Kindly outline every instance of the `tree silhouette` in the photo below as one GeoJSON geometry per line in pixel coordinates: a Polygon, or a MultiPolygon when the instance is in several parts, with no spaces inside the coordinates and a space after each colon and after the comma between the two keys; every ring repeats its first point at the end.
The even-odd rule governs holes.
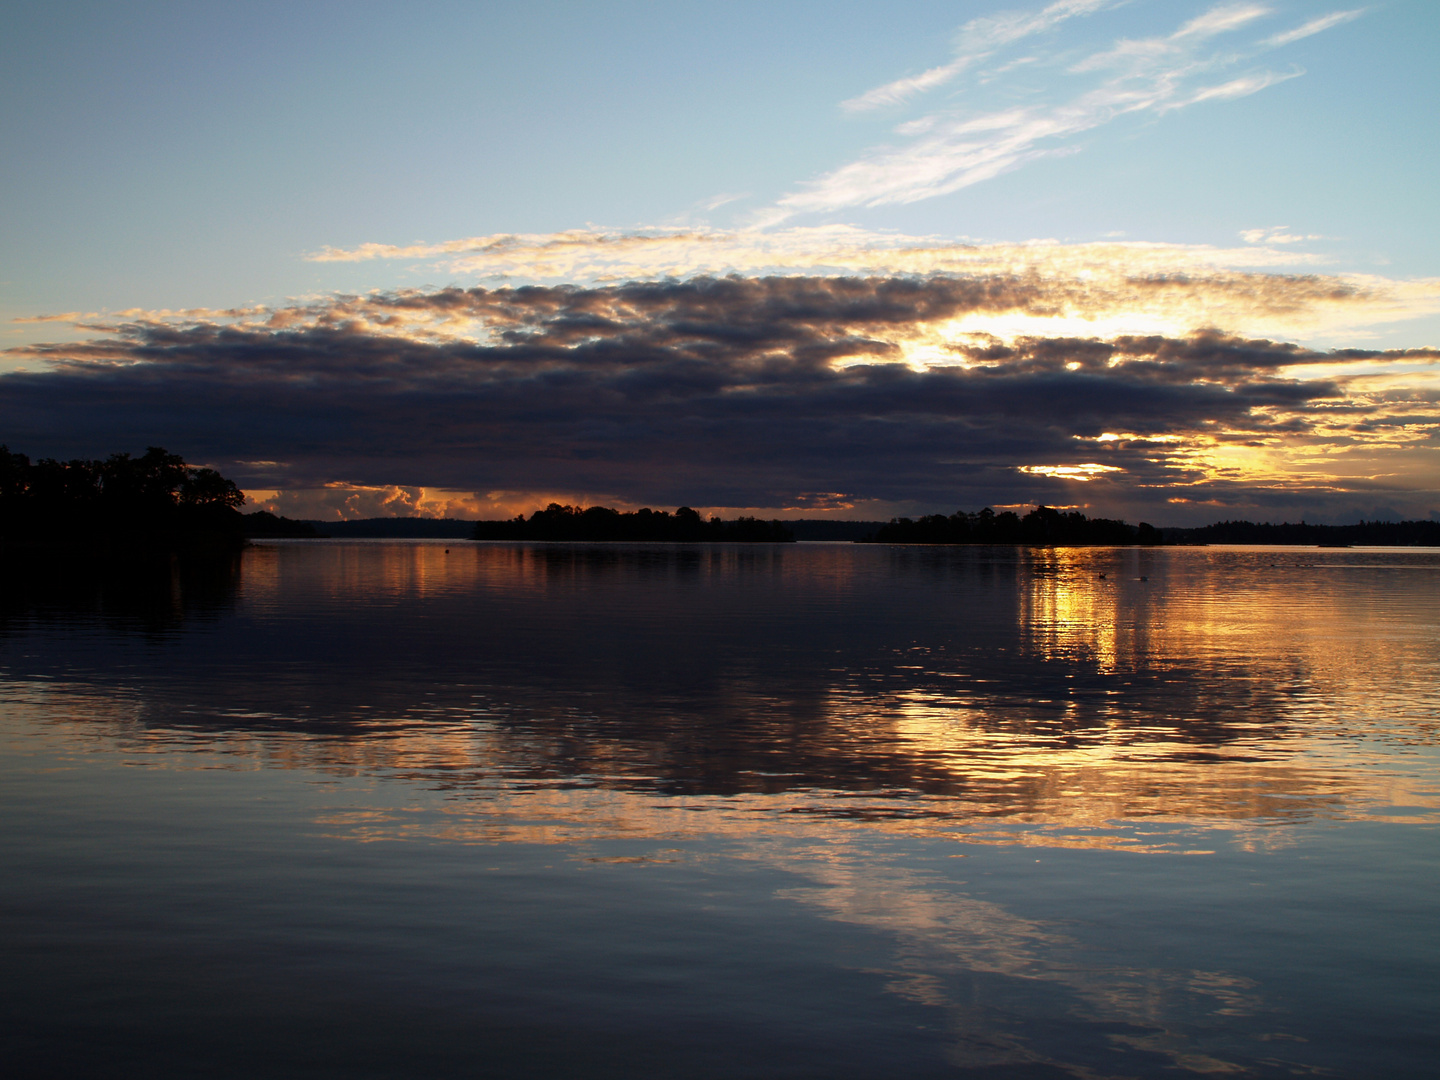
{"type": "Polygon", "coordinates": [[[190,466],[181,457],[158,447],[149,447],[139,458],[120,452],[103,460],[35,461],[0,445],[0,539],[12,546],[50,543],[113,546],[191,546],[202,543],[235,546],[243,541],[244,516],[238,512],[245,496],[234,483],[213,469],[190,466]]]}
{"type": "Polygon", "coordinates": [[[917,519],[897,518],[882,526],[863,542],[917,544],[990,544],[1042,546],[1067,546],[1153,544],[1161,542],[1160,532],[1144,522],[1137,528],[1119,520],[1099,518],[1089,519],[1077,511],[1065,513],[1040,504],[1022,518],[1010,510],[996,514],[989,506],[974,514],[957,511],[951,515],[931,515],[917,519]]]}

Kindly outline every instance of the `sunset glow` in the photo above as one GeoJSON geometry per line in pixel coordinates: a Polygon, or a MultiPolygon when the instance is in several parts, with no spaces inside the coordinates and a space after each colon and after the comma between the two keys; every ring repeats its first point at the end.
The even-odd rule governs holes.
{"type": "Polygon", "coordinates": [[[5,1079],[326,1080],[1126,1080],[1433,1077],[1440,1007],[1440,3],[1435,0],[587,0],[49,1],[6,5],[0,55],[0,1025],[5,1079]]]}
{"type": "MultiPolygon", "coordinates": [[[[790,83],[767,82],[766,114],[781,117],[778,129],[752,116],[716,130],[717,174],[683,154],[666,163],[639,118],[711,108],[672,78],[675,105],[644,97],[596,122],[620,145],[648,145],[643,204],[616,177],[634,172],[619,149],[590,148],[596,168],[546,173],[544,198],[500,175],[488,163],[527,159],[515,136],[470,119],[428,136],[468,167],[426,166],[425,185],[454,185],[447,200],[382,194],[367,131],[341,186],[375,196],[287,229],[244,238],[244,275],[228,244],[202,250],[186,233],[184,260],[218,260],[208,286],[125,270],[125,286],[99,286],[108,256],[95,249],[96,281],[38,274],[5,308],[0,410],[8,439],[40,456],[94,453],[159,440],[238,478],[253,507],[328,521],[351,516],[512,516],[553,501],[753,509],[766,516],[815,505],[808,492],[841,492],[847,506],[916,514],[989,504],[1083,504],[1093,512],[1197,524],[1197,513],[1313,521],[1440,514],[1440,269],[1432,172],[1402,117],[1427,125],[1437,89],[1423,67],[1393,60],[1395,41],[1421,41],[1431,13],[1411,2],[1374,9],[1321,9],[1301,0],[1271,6],[1060,1],[1019,12],[969,12],[956,27],[919,30],[933,13],[867,33],[887,43],[888,61],[867,54],[842,19],[825,33],[850,62],[826,67],[821,97],[779,105],[794,97],[790,83]],[[1312,141],[1284,151],[1317,167],[1255,161],[1248,148],[1303,129],[1312,141]],[[464,132],[487,130],[483,166],[464,132]]],[[[705,69],[692,93],[740,103],[748,93],[727,65],[705,69]]],[[[490,88],[479,100],[529,85],[519,69],[492,86],[467,59],[464,77],[490,88]]],[[[262,208],[255,195],[216,179],[214,195],[262,208]]],[[[41,247],[18,247],[8,265],[46,264],[41,247]]],[[[283,138],[256,144],[270,159],[297,148],[283,138]]],[[[710,57],[709,28],[685,47],[710,57]]],[[[580,101],[583,70],[560,80],[580,101]]],[[[155,219],[155,243],[176,227],[155,219]]]]}

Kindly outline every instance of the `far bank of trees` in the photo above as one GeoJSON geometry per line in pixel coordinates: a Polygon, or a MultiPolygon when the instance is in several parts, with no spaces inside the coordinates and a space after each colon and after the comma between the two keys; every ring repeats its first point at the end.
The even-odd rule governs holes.
{"type": "Polygon", "coordinates": [[[708,521],[690,507],[680,507],[673,513],[643,508],[631,513],[600,506],[584,508],[552,503],[543,510],[535,511],[528,519],[521,515],[507,521],[477,521],[473,536],[477,540],[544,541],[640,541],[697,542],[792,542],[795,536],[782,522],[743,517],[728,522],[712,516],[708,521]]]}
{"type": "Polygon", "coordinates": [[[908,544],[981,544],[1054,546],[1179,545],[1229,544],[1351,546],[1440,546],[1440,521],[1362,521],[1353,525],[1336,526],[1301,523],[1259,524],[1247,521],[1225,521],[1198,528],[1156,528],[1143,522],[1136,526],[1116,519],[1088,518],[1078,512],[1065,513],[1039,505],[1022,517],[1011,511],[997,513],[988,507],[980,512],[895,519],[873,530],[861,542],[908,544]]]}
{"type": "Polygon", "coordinates": [[[241,514],[244,495],[236,484],[213,469],[189,465],[179,456],[154,446],[138,457],[119,452],[104,459],[35,460],[0,445],[0,548],[60,553],[241,547],[247,538],[317,536],[316,523],[337,535],[458,537],[468,534],[477,540],[541,541],[792,542],[797,538],[904,544],[976,544],[1053,546],[1189,544],[1440,546],[1440,521],[1366,521],[1344,526],[1226,521],[1199,528],[1157,528],[1038,506],[1022,516],[1009,510],[896,518],[887,523],[820,520],[705,519],[693,509],[620,511],[602,505],[585,508],[553,503],[527,517],[481,522],[380,519],[367,522],[312,523],[292,521],[264,512],[241,514]]]}
{"type": "Polygon", "coordinates": [[[1333,526],[1301,523],[1259,524],[1247,521],[1226,521],[1199,528],[1167,528],[1162,530],[1165,542],[1171,544],[1219,544],[1365,546],[1440,546],[1440,521],[1422,520],[1391,522],[1362,520],[1355,525],[1333,526]]]}
{"type": "Polygon", "coordinates": [[[1120,520],[1097,518],[1091,519],[1076,511],[1066,513],[1044,506],[1038,506],[1022,517],[1011,511],[995,512],[988,507],[976,513],[957,511],[949,516],[937,514],[914,519],[902,517],[883,525],[862,542],[914,544],[981,544],[1055,546],[1158,544],[1162,542],[1160,531],[1145,522],[1135,527],[1120,520]]]}

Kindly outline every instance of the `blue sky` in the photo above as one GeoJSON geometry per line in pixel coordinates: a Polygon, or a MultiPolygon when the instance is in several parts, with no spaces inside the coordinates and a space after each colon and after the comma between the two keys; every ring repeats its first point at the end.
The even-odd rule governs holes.
{"type": "MultiPolygon", "coordinates": [[[[0,344],[11,348],[2,365],[37,376],[63,358],[89,364],[122,325],[236,325],[304,308],[312,323],[337,294],[535,283],[601,288],[668,275],[1035,275],[1055,281],[1066,311],[977,312],[907,336],[899,355],[912,366],[943,359],[965,333],[1081,338],[1213,330],[1313,348],[1416,349],[1440,344],[1440,214],[1437,210],[1440,4],[1062,0],[1058,3],[725,4],[10,4],[0,50],[0,344]],[[1184,295],[1140,301],[1124,290],[1076,300],[1075,282],[1135,279],[1195,282],[1184,295]],[[90,345],[64,356],[36,343],[90,345]]],[[[308,489],[442,489],[416,467],[303,469],[308,489]]],[[[92,453],[84,432],[140,437],[122,424],[71,430],[58,419],[14,427],[16,447],[39,453],[92,453]]],[[[1326,376],[1366,377],[1370,401],[1385,363],[1428,396],[1434,363],[1412,355],[1326,376]]],[[[924,508],[920,490],[857,492],[840,476],[831,485],[871,508],[924,508]]],[[[1410,483],[1401,494],[1339,505],[1427,514],[1436,501],[1410,483]]],[[[569,493],[629,502],[653,496],[595,473],[569,493]]],[[[259,446],[176,448],[224,465],[276,457],[259,446]]],[[[504,487],[478,464],[472,480],[510,507],[542,493],[504,487]]],[[[720,484],[761,510],[800,499],[720,484]]],[[[1423,475],[1432,445],[1401,446],[1405,475],[1423,475]]],[[[287,491],[284,475],[240,476],[254,491],[287,491]]],[[[1304,452],[1276,447],[1269,467],[1293,473],[1304,452]]],[[[443,491],[467,491],[465,470],[447,469],[443,491]]],[[[76,373],[42,391],[63,402],[76,373]]],[[[653,487],[681,498],[684,482],[653,487]]],[[[491,315],[472,314],[471,339],[491,315]]],[[[1132,507],[1134,491],[1105,496],[1132,507]]]]}

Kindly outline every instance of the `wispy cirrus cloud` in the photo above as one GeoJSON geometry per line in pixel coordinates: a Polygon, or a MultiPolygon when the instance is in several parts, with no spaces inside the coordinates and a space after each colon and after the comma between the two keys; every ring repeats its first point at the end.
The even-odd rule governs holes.
{"type": "Polygon", "coordinates": [[[1204,40],[1217,35],[1235,30],[1271,13],[1271,8],[1257,4],[1238,3],[1219,6],[1186,22],[1169,38],[1173,42],[1192,40],[1204,40]]]}
{"type": "Polygon", "coordinates": [[[1326,239],[1320,234],[1297,234],[1291,233],[1288,226],[1273,226],[1267,228],[1245,229],[1238,235],[1249,244],[1292,244],[1326,239]]]}
{"type": "MultiPolygon", "coordinates": [[[[1054,84],[1043,93],[1046,100],[985,111],[957,103],[900,123],[895,132],[909,141],[874,147],[852,161],[801,185],[755,215],[757,224],[773,225],[798,215],[832,213],[851,208],[907,204],[948,194],[995,177],[1037,159],[1076,151],[1075,138],[1126,116],[1160,116],[1195,105],[1245,97],[1304,73],[1298,66],[1278,71],[1261,66],[1235,73],[1237,67],[1253,64],[1261,55],[1358,17],[1360,10],[1332,13],[1255,43],[1236,44],[1236,33],[1274,14],[1270,7],[1249,3],[1220,5],[1186,21],[1170,34],[1140,39],[1123,39],[1076,61],[1068,50],[1024,57],[1025,78],[1031,82],[1047,70],[1054,84]]],[[[995,57],[1006,47],[1112,5],[1078,2],[1052,5],[1038,12],[973,21],[962,30],[955,60],[946,65],[887,84],[842,104],[850,113],[903,104],[970,71],[980,60],[995,57]]],[[[989,72],[981,81],[992,82],[1014,66],[1014,62],[989,72]]]]}
{"type": "Polygon", "coordinates": [[[915,96],[943,85],[974,65],[994,55],[999,49],[1051,30],[1070,19],[1118,5],[1123,0],[1059,0],[1036,13],[1008,12],[974,19],[964,25],[956,35],[954,60],[916,75],[897,79],[842,103],[841,107],[847,111],[857,113],[900,104],[915,96]]]}
{"type": "Polygon", "coordinates": [[[1263,47],[1275,48],[1290,44],[1350,21],[1364,14],[1365,8],[1345,11],[1338,11],[1310,20],[1296,28],[1273,35],[1260,43],[1263,47]]]}
{"type": "Polygon", "coordinates": [[[1155,111],[1160,115],[1203,102],[1230,100],[1251,95],[1278,83],[1294,78],[1303,73],[1298,68],[1289,72],[1266,71],[1235,78],[1223,83],[1202,87],[1158,106],[1155,111]]]}

